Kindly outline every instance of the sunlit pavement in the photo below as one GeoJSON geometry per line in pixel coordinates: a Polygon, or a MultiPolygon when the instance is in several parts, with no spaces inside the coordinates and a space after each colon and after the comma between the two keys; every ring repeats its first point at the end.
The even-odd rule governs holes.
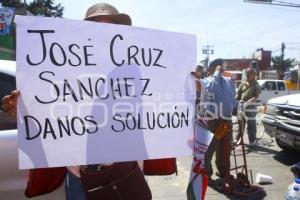
{"type": "MultiPolygon", "coordinates": [[[[264,199],[269,200],[281,200],[283,199],[289,185],[293,180],[293,176],[290,171],[289,167],[300,160],[300,154],[295,152],[288,152],[282,151],[272,139],[265,133],[262,138],[258,143],[257,147],[252,151],[250,153],[248,147],[246,146],[248,169],[252,171],[254,183],[255,181],[255,177],[258,172],[267,175],[272,176],[273,180],[273,184],[266,185],[262,185],[267,195],[264,199]]],[[[151,189],[153,197],[153,200],[186,200],[186,189],[188,182],[192,157],[183,157],[177,159],[178,171],[178,175],[164,176],[148,176],[146,177],[151,189]]],[[[242,198],[231,196],[226,196],[209,187],[206,196],[206,200],[219,200],[230,199],[237,200],[242,198]]],[[[43,200],[64,199],[63,195],[64,191],[62,186],[60,189],[48,195],[44,195],[38,198],[34,198],[31,200],[43,200]]],[[[239,150],[238,153],[238,163],[240,163],[241,155],[239,150]]],[[[248,144],[247,134],[245,137],[245,143],[248,144]]],[[[261,131],[261,123],[259,123],[258,131],[261,131]]],[[[257,198],[247,198],[250,199],[257,200],[257,198]]],[[[262,118],[258,115],[258,119],[262,118]]],[[[21,198],[16,198],[14,199],[18,200],[21,198]]],[[[213,178],[217,178],[215,175],[213,178]]]]}
{"type": "MultiPolygon", "coordinates": [[[[254,185],[255,183],[255,177],[258,172],[267,175],[272,176],[273,180],[273,184],[265,185],[260,185],[265,191],[267,196],[263,199],[270,200],[281,200],[283,199],[289,185],[293,180],[293,176],[290,171],[289,167],[300,160],[300,154],[296,152],[286,152],[281,150],[277,145],[275,141],[266,134],[265,133],[260,141],[259,139],[257,146],[253,150],[249,152],[249,148],[246,146],[248,169],[252,170],[254,185]]],[[[177,158],[178,171],[178,175],[165,176],[159,177],[147,177],[148,182],[152,191],[153,197],[154,200],[182,200],[186,199],[186,188],[188,183],[191,161],[191,157],[177,158]]],[[[242,199],[234,196],[226,196],[209,187],[207,192],[206,199],[209,200],[238,199],[242,199]]],[[[241,163],[241,151],[238,151],[238,163],[241,163]]],[[[245,143],[248,144],[247,134],[245,137],[245,143]]],[[[247,199],[258,199],[253,197],[247,199]]],[[[257,127],[259,132],[261,127],[257,127]]],[[[215,179],[218,177],[214,176],[212,177],[215,179]]],[[[232,159],[232,165],[234,163],[232,159]]]]}

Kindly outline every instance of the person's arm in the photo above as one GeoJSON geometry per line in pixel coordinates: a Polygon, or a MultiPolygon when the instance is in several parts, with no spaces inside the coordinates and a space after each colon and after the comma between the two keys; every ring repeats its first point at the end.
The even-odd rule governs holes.
{"type": "Polygon", "coordinates": [[[259,96],[259,94],[256,94],[256,95],[248,100],[247,103],[253,102],[257,102],[256,101],[259,96]]]}
{"type": "Polygon", "coordinates": [[[13,90],[10,95],[7,95],[2,98],[2,110],[10,116],[10,117],[15,118],[16,118],[17,106],[17,102],[19,95],[20,97],[20,92],[16,90],[13,90]]]}
{"type": "Polygon", "coordinates": [[[196,80],[196,90],[197,92],[201,92],[201,84],[199,80],[196,80]]]}
{"type": "Polygon", "coordinates": [[[201,74],[197,72],[191,72],[192,75],[195,79],[196,90],[197,92],[201,92],[201,83],[200,82],[201,74]]]}
{"type": "Polygon", "coordinates": [[[236,99],[237,95],[236,91],[235,86],[232,80],[229,79],[231,91],[232,91],[232,98],[233,96],[232,100],[234,104],[234,108],[235,107],[239,106],[237,104],[237,97],[236,99]]]}
{"type": "Polygon", "coordinates": [[[238,100],[242,99],[241,98],[241,94],[243,83],[239,85],[235,98],[238,100]]]}
{"type": "Polygon", "coordinates": [[[235,87],[233,81],[231,79],[227,79],[229,83],[230,87],[230,89],[232,92],[233,93],[233,97],[236,97],[237,94],[236,93],[235,87]]]}

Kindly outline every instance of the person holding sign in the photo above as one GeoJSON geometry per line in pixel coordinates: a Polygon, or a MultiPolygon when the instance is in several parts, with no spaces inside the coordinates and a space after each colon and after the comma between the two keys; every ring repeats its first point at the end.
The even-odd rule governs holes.
{"type": "MultiPolygon", "coordinates": [[[[150,190],[145,180],[142,172],[136,160],[131,162],[99,164],[83,166],[67,166],[68,171],[65,180],[65,191],[67,200],[103,199],[108,200],[120,199],[129,200],[134,199],[145,200],[149,200],[152,198],[150,190]]],[[[117,9],[111,5],[104,3],[97,3],[89,8],[86,13],[86,16],[84,20],[103,23],[108,23],[126,25],[131,25],[131,18],[126,14],[119,13],[117,9]]],[[[3,104],[2,108],[6,113],[16,119],[17,102],[20,92],[18,91],[13,91],[10,95],[5,96],[2,100],[3,104]]]]}
{"type": "MultiPolygon", "coordinates": [[[[91,21],[103,23],[122,24],[127,25],[131,25],[131,19],[128,15],[119,13],[116,8],[108,4],[103,3],[99,3],[92,6],[87,10],[86,15],[84,20],[89,21],[91,21]]],[[[69,166],[71,167],[67,167],[69,171],[67,174],[65,185],[67,199],[83,199],[84,197],[84,189],[81,183],[79,178],[81,177],[80,172],[80,166],[69,166]],[[80,196],[80,198],[77,197],[80,196]]],[[[88,166],[88,168],[93,168],[98,169],[107,167],[111,165],[112,163],[110,164],[101,165],[95,166],[88,166]]]]}

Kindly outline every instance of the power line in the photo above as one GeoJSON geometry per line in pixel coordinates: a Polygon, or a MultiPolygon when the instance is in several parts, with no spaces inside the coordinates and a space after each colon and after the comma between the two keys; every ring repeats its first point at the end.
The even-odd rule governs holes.
{"type": "Polygon", "coordinates": [[[290,5],[291,7],[296,6],[296,7],[300,6],[299,4],[298,4],[287,2],[274,0],[271,2],[275,2],[276,4],[276,2],[280,4],[287,5],[287,6],[290,5]]]}
{"type": "Polygon", "coordinates": [[[276,52],[281,50],[281,48],[275,50],[271,50],[272,52],[276,52]]]}
{"type": "Polygon", "coordinates": [[[286,43],[286,44],[294,46],[296,46],[300,45],[300,42],[293,42],[291,43],[286,43]]]}
{"type": "Polygon", "coordinates": [[[286,48],[293,51],[299,51],[300,49],[300,48],[288,47],[286,48]]]}
{"type": "Polygon", "coordinates": [[[261,4],[265,4],[279,6],[289,7],[300,8],[300,4],[292,3],[283,1],[269,0],[244,0],[244,2],[255,3],[261,4]]]}

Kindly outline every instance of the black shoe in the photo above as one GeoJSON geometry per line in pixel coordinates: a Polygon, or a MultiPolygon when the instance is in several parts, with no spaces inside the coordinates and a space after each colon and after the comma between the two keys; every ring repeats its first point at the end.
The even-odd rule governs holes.
{"type": "Polygon", "coordinates": [[[217,172],[214,174],[220,178],[224,178],[226,176],[219,174],[221,173],[217,172]]]}
{"type": "Polygon", "coordinates": [[[209,178],[208,181],[208,186],[213,187],[215,186],[215,181],[213,179],[209,178]]]}

